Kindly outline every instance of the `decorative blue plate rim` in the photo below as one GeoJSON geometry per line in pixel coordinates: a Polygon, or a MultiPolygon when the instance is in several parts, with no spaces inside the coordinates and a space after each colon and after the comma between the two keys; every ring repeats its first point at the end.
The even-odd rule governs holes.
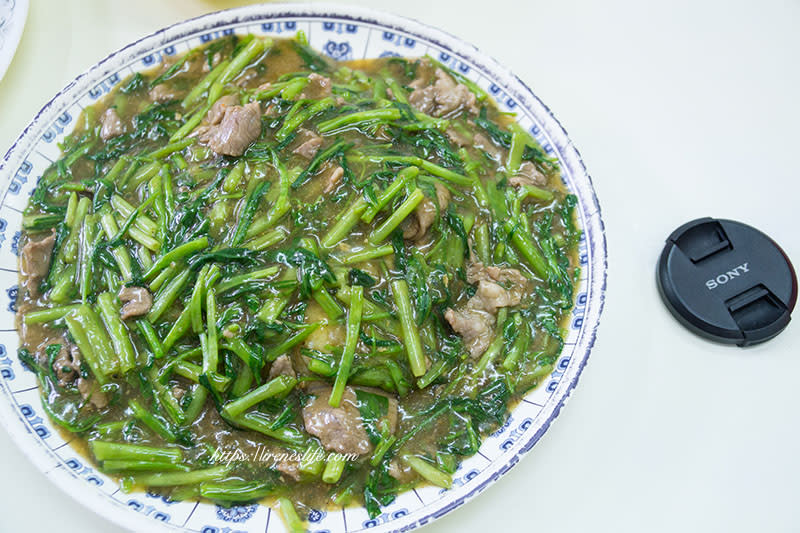
{"type": "Polygon", "coordinates": [[[255,31],[273,35],[305,28],[313,46],[341,59],[361,44],[364,57],[375,57],[376,41],[390,54],[420,55],[437,51],[441,60],[485,87],[501,107],[519,112],[521,121],[559,162],[567,185],[578,197],[578,218],[584,234],[580,247],[582,274],[565,347],[548,381],[529,393],[514,411],[506,424],[485,440],[478,455],[466,460],[457,473],[454,488],[447,492],[431,487],[406,492],[379,517],[370,521],[361,507],[338,511],[316,511],[310,522],[313,526],[336,531],[406,531],[426,524],[467,502],[508,471],[538,441],[556,417],[574,389],[593,347],[605,298],[607,262],[606,239],[598,201],[584,163],[559,122],[523,81],[478,49],[445,32],[404,17],[351,6],[294,4],[250,6],[212,13],[171,25],[112,53],[62,89],[37,114],[0,162],[0,287],[6,287],[10,303],[0,316],[0,418],[16,443],[44,474],[78,501],[126,529],[151,531],[161,525],[165,530],[216,532],[226,524],[252,531],[280,531],[283,526],[271,510],[260,505],[242,506],[227,511],[209,504],[167,502],[155,495],[122,495],[113,480],[94,470],[59,437],[41,410],[33,376],[23,370],[16,357],[17,335],[13,320],[20,213],[34,184],[27,179],[39,174],[58,140],[71,130],[69,110],[98,99],[124,77],[164,56],[182,52],[177,46],[231,31],[255,31]],[[480,460],[486,465],[480,470],[474,468],[480,460]],[[179,512],[187,518],[173,521],[179,512]],[[29,385],[19,388],[19,380],[29,385]]]}

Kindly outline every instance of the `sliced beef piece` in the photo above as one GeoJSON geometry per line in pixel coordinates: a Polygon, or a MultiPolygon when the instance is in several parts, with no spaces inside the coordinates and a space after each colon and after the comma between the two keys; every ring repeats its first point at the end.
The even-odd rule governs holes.
{"type": "Polygon", "coordinates": [[[462,109],[477,115],[478,109],[476,96],[464,85],[456,82],[451,76],[440,69],[435,72],[436,81],[433,86],[437,93],[435,99],[438,108],[436,112],[438,116],[444,116],[456,110],[462,109]]]}
{"type": "Polygon", "coordinates": [[[153,299],[148,289],[143,287],[123,287],[119,292],[118,296],[123,305],[121,311],[121,319],[125,320],[132,317],[141,316],[147,314],[152,307],[153,299]]]}
{"type": "Polygon", "coordinates": [[[319,74],[315,73],[311,73],[308,77],[309,82],[299,96],[299,99],[321,99],[332,95],[332,84],[330,79],[319,74]]]}
{"type": "Polygon", "coordinates": [[[474,284],[480,281],[486,281],[497,282],[514,291],[522,293],[526,290],[528,283],[528,279],[519,270],[511,268],[504,268],[491,265],[487,266],[479,262],[473,262],[468,267],[466,275],[467,280],[470,284],[474,284]]]}
{"type": "Polygon", "coordinates": [[[455,128],[451,126],[445,132],[445,134],[450,141],[454,144],[459,147],[463,147],[468,146],[472,144],[472,140],[466,135],[455,128]]]}
{"type": "Polygon", "coordinates": [[[497,283],[481,280],[478,284],[478,288],[471,301],[475,308],[482,309],[492,314],[496,314],[498,308],[514,306],[519,304],[521,299],[520,294],[507,290],[497,283]]]}
{"type": "Polygon", "coordinates": [[[172,88],[168,83],[162,83],[152,88],[148,93],[151,100],[158,103],[163,103],[178,99],[180,94],[172,88]]]}
{"type": "Polygon", "coordinates": [[[459,311],[449,308],[445,312],[445,318],[456,333],[460,334],[472,358],[478,358],[486,351],[493,337],[493,331],[495,323],[495,316],[487,311],[471,307],[469,303],[459,311]]]}
{"type": "Polygon", "coordinates": [[[470,352],[471,356],[475,358],[483,354],[491,342],[498,308],[518,305],[527,288],[528,281],[519,270],[494,266],[486,266],[481,263],[472,263],[467,270],[467,282],[478,285],[476,293],[461,310],[446,309],[445,317],[455,332],[461,335],[470,352]]]}
{"type": "Polygon", "coordinates": [[[115,108],[111,107],[106,110],[103,114],[100,121],[101,123],[101,127],[100,136],[103,141],[121,135],[124,131],[124,126],[115,108]]]}
{"type": "Polygon", "coordinates": [[[48,273],[50,268],[51,258],[56,238],[55,230],[50,235],[40,240],[29,240],[23,248],[20,258],[20,268],[24,281],[24,286],[32,297],[39,297],[39,285],[48,273]]]}
{"type": "Polygon", "coordinates": [[[500,161],[503,155],[502,150],[490,139],[484,134],[479,132],[474,135],[473,139],[473,143],[475,147],[487,153],[494,161],[500,161]]]}
{"type": "Polygon", "coordinates": [[[252,102],[244,106],[235,105],[225,106],[220,122],[209,125],[206,130],[201,132],[199,138],[217,154],[235,156],[242,155],[252,142],[256,140],[261,133],[261,110],[258,102],[252,102]]]}
{"type": "Polygon", "coordinates": [[[62,349],[54,362],[54,369],[61,386],[71,383],[75,384],[83,399],[89,401],[89,404],[99,409],[106,407],[109,401],[108,394],[102,391],[98,382],[92,377],[85,377],[81,375],[80,367],[82,354],[76,345],[65,342],[62,345],[62,349]]]}
{"type": "Polygon", "coordinates": [[[48,347],[54,344],[60,345],[60,350],[53,362],[53,370],[56,376],[58,383],[62,387],[74,382],[80,378],[80,353],[75,346],[71,347],[65,340],[61,340],[50,343],[42,350],[42,354],[38,359],[48,364],[46,352],[48,347]]]}
{"type": "Polygon", "coordinates": [[[410,94],[408,100],[413,107],[424,113],[439,117],[445,116],[456,111],[464,110],[473,114],[478,113],[477,101],[476,97],[465,85],[458,83],[448,74],[441,69],[436,69],[434,76],[435,80],[433,84],[420,87],[418,84],[410,94]]]}
{"type": "Polygon", "coordinates": [[[333,407],[328,404],[332,387],[326,386],[313,389],[314,397],[301,409],[306,432],[317,437],[325,449],[343,454],[350,454],[363,455],[371,451],[372,447],[362,421],[357,402],[356,396],[352,388],[346,387],[339,407],[333,407]]]}
{"type": "Polygon", "coordinates": [[[296,378],[296,373],[292,365],[291,359],[285,354],[280,356],[271,364],[269,372],[269,380],[273,379],[279,376],[284,375],[294,378],[296,378]]]}
{"type": "Polygon", "coordinates": [[[81,395],[85,400],[88,399],[91,404],[98,409],[101,409],[107,406],[109,401],[108,394],[102,391],[96,380],[80,377],[77,382],[77,387],[81,395]]]}
{"type": "Polygon", "coordinates": [[[224,117],[225,111],[228,107],[236,106],[239,102],[238,98],[234,94],[229,94],[221,97],[213,104],[206,116],[205,120],[208,125],[216,125],[220,123],[224,117]]]}
{"type": "Polygon", "coordinates": [[[444,210],[448,207],[451,197],[450,191],[445,186],[435,182],[434,186],[435,190],[438,204],[440,211],[444,210]]]}
{"type": "Polygon", "coordinates": [[[503,268],[491,265],[487,266],[479,262],[473,262],[467,269],[467,281],[472,284],[478,284],[478,290],[475,296],[481,298],[480,307],[494,313],[497,307],[505,307],[518,305],[523,295],[528,291],[529,281],[519,270],[511,268],[503,268]]]}
{"type": "MultiPolygon", "coordinates": [[[[412,89],[412,92],[416,90],[422,89],[429,85],[432,78],[432,74],[424,75],[425,68],[423,68],[423,75],[419,75],[416,79],[412,80],[407,86],[412,89]]],[[[423,59],[420,66],[424,66],[428,69],[432,70],[431,65],[429,60],[423,59]]]]}
{"type": "Polygon", "coordinates": [[[301,481],[301,474],[299,470],[300,462],[296,460],[292,460],[291,458],[282,458],[274,463],[274,468],[283,475],[296,481],[301,481]]]}
{"type": "Polygon", "coordinates": [[[420,80],[416,80],[408,86],[414,89],[409,95],[408,100],[409,104],[420,112],[431,115],[435,113],[436,109],[435,93],[432,86],[425,86],[421,83],[416,82],[420,80]]]}
{"type": "Polygon", "coordinates": [[[319,174],[323,183],[323,193],[328,194],[334,191],[340,184],[344,176],[344,171],[342,167],[336,163],[333,163],[329,161],[324,164],[322,169],[319,174]]]}
{"type": "Polygon", "coordinates": [[[426,197],[417,207],[410,217],[406,219],[403,228],[403,235],[405,239],[416,241],[420,241],[425,237],[430,227],[436,219],[437,214],[445,210],[449,204],[450,198],[450,193],[448,189],[442,185],[435,183],[436,199],[436,204],[433,200],[426,197]]]}
{"type": "Polygon", "coordinates": [[[425,198],[417,207],[410,217],[406,218],[403,224],[403,237],[407,240],[419,241],[423,239],[429,228],[436,219],[437,211],[436,206],[432,200],[425,198]]]}
{"type": "Polygon", "coordinates": [[[547,177],[537,169],[535,165],[530,161],[524,161],[514,176],[509,179],[509,183],[513,186],[530,185],[538,187],[542,187],[547,185],[547,177]]]}
{"type": "Polygon", "coordinates": [[[298,145],[291,151],[295,154],[297,154],[309,160],[313,158],[323,143],[323,138],[315,133],[302,127],[298,132],[295,142],[298,145]]]}

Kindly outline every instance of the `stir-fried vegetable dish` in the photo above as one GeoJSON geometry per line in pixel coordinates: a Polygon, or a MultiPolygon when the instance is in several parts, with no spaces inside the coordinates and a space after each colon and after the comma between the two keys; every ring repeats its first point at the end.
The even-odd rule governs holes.
{"type": "Polygon", "coordinates": [[[124,490],[150,489],[176,500],[204,498],[225,506],[271,498],[294,530],[310,508],[360,504],[374,517],[401,492],[422,483],[448,487],[461,460],[476,453],[484,436],[504,422],[513,403],[549,376],[563,344],[563,322],[573,303],[578,231],[574,217],[575,197],[565,192],[556,162],[475,84],[430,58],[391,58],[337,63],[313,51],[300,33],[295,39],[274,40],[253,36],[228,36],[168,60],[155,71],[135,74],[81,115],[78,126],[62,143],[63,156],[44,172],[23,216],[18,307],[22,362],[38,375],[44,409],[101,471],[118,478],[124,490]]]}

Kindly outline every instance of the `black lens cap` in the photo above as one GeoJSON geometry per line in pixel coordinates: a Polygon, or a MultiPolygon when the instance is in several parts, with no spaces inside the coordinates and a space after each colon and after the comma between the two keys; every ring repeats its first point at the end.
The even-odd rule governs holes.
{"type": "Polygon", "coordinates": [[[755,228],[732,220],[701,218],[682,225],[669,236],[658,263],[657,282],[663,300],[673,315],[690,330],[702,336],[719,342],[747,346],[766,341],[780,333],[788,324],[797,299],[797,280],[792,264],[781,248],[769,237],[755,228]]]}

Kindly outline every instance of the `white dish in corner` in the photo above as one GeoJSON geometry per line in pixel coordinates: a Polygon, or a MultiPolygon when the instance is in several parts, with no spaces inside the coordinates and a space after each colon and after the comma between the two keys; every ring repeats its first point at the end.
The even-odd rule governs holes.
{"type": "Polygon", "coordinates": [[[0,80],[2,80],[13,58],[19,43],[27,16],[28,10],[28,0],[0,0],[0,80]]]}

